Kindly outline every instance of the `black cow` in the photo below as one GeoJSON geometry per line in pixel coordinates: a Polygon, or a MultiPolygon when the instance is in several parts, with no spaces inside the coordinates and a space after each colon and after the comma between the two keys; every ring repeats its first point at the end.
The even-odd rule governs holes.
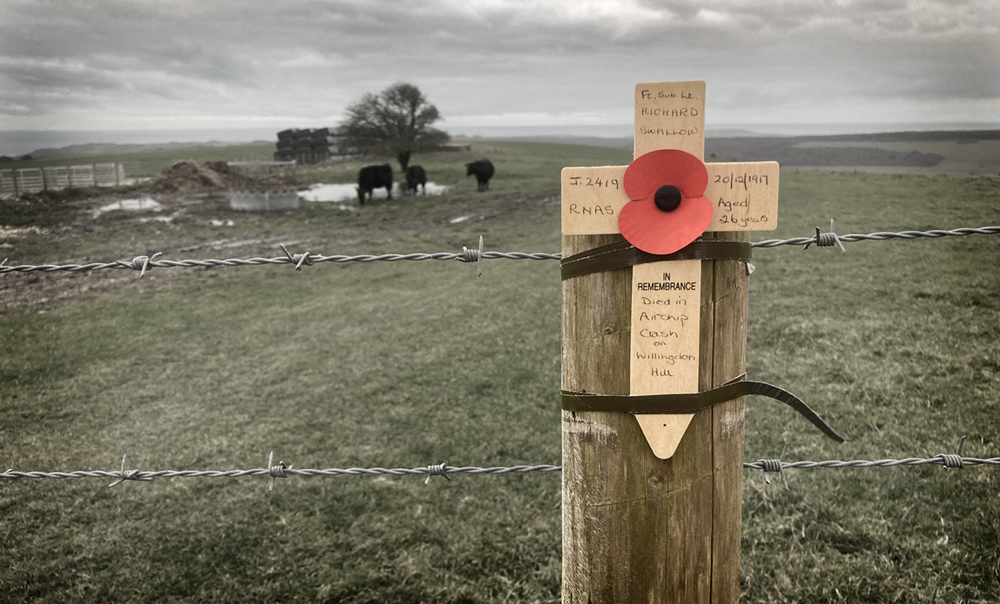
{"type": "Polygon", "coordinates": [[[422,166],[417,165],[408,167],[406,174],[406,180],[408,189],[412,195],[416,194],[418,185],[421,186],[423,194],[426,195],[426,174],[422,166]]]}
{"type": "Polygon", "coordinates": [[[372,165],[364,167],[358,172],[358,184],[357,191],[360,204],[363,205],[367,194],[369,201],[371,201],[373,190],[379,188],[386,188],[389,199],[392,199],[391,194],[393,183],[393,171],[391,165],[387,164],[381,165],[372,165]]]}
{"type": "Polygon", "coordinates": [[[494,168],[491,162],[487,159],[482,159],[466,164],[467,172],[467,176],[475,174],[477,181],[478,191],[484,191],[488,190],[488,183],[490,179],[494,174],[494,168]]]}

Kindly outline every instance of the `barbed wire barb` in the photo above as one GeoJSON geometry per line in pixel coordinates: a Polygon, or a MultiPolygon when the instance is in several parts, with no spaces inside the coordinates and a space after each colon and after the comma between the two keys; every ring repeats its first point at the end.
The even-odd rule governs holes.
{"type": "Polygon", "coordinates": [[[432,476],[439,475],[450,481],[452,479],[448,474],[448,468],[446,463],[435,465],[428,465],[427,468],[428,475],[424,482],[427,486],[432,476]]]}
{"type": "Polygon", "coordinates": [[[271,478],[269,488],[269,492],[272,491],[276,478],[286,478],[288,475],[287,470],[291,469],[291,465],[286,466],[284,462],[280,460],[277,466],[272,465],[273,459],[273,449],[269,455],[267,464],[268,472],[271,478]]]}
{"type": "Polygon", "coordinates": [[[479,245],[478,250],[471,250],[463,246],[463,253],[462,257],[458,258],[460,261],[468,263],[473,262],[477,262],[478,277],[482,277],[482,262],[484,251],[484,240],[482,234],[479,239],[479,245]]]}
{"type": "Polygon", "coordinates": [[[964,469],[964,464],[962,454],[964,446],[967,436],[963,435],[961,439],[957,450],[957,454],[953,455],[943,454],[939,455],[944,465],[942,469],[947,470],[950,468],[964,469]]]}
{"type": "Polygon", "coordinates": [[[803,250],[808,249],[811,244],[815,242],[818,247],[829,247],[836,244],[844,255],[846,251],[835,231],[835,220],[831,218],[830,233],[821,233],[819,227],[816,227],[816,235],[813,241],[807,242],[803,248],[803,250]]]}
{"type": "Polygon", "coordinates": [[[788,485],[784,470],[784,460],[790,444],[785,443],[780,459],[766,459],[757,461],[761,465],[766,485],[771,483],[767,472],[779,473],[785,490],[788,491],[788,485]]]}
{"type": "Polygon", "coordinates": [[[279,244],[280,247],[291,262],[296,264],[295,270],[300,273],[302,265],[312,266],[311,255],[308,251],[304,254],[290,254],[283,244],[279,244]]]}
{"type": "Polygon", "coordinates": [[[144,255],[135,257],[132,261],[127,263],[122,261],[121,264],[128,268],[141,271],[139,277],[143,278],[146,271],[151,268],[151,264],[158,256],[162,255],[162,252],[157,252],[151,258],[144,255]]]}
{"type": "Polygon", "coordinates": [[[113,487],[127,480],[153,481],[152,477],[146,477],[142,476],[139,470],[126,470],[127,456],[127,452],[125,452],[122,457],[121,468],[118,480],[110,484],[108,488],[113,487]]]}

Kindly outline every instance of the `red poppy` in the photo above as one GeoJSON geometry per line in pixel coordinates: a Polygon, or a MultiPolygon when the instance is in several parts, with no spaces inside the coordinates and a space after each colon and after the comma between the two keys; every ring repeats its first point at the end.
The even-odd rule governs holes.
{"type": "Polygon", "coordinates": [[[659,255],[671,254],[686,246],[703,233],[713,219],[712,203],[704,194],[709,179],[705,164],[695,156],[681,150],[658,150],[644,154],[629,165],[624,174],[624,190],[631,200],[621,210],[618,222],[621,233],[635,247],[646,252],[659,255]]]}

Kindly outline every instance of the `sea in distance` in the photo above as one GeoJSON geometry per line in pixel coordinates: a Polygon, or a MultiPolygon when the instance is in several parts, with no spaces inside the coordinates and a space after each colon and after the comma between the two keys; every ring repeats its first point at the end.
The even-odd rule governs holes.
{"type": "MultiPolygon", "coordinates": [[[[55,149],[74,145],[95,144],[235,143],[264,142],[277,141],[277,128],[246,128],[241,129],[153,130],[76,130],[0,131],[0,155],[16,157],[41,149],[55,149]]],[[[887,132],[949,130],[1000,130],[999,122],[900,123],[776,124],[733,124],[709,122],[706,126],[706,137],[741,136],[814,136],[887,132]]],[[[620,138],[633,136],[632,124],[612,125],[492,126],[481,127],[469,126],[444,127],[453,137],[470,138],[501,138],[546,136],[620,138]]],[[[330,125],[317,123],[316,128],[330,125]]]]}

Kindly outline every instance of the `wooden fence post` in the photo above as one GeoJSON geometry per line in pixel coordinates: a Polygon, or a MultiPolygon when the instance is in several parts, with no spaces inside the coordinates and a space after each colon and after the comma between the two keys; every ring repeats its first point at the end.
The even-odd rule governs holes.
{"type": "MultiPolygon", "coordinates": [[[[735,603],[739,601],[739,577],[743,435],[743,401],[742,397],[697,413],[671,459],[655,458],[636,420],[629,414],[563,411],[563,602],[572,603],[690,602],[735,603]]],[[[563,389],[610,394],[629,394],[631,267],[563,281],[563,389]]],[[[731,261],[702,261],[700,391],[718,386],[745,371],[747,276],[745,263],[731,261]]],[[[619,235],[563,236],[563,257],[622,239],[619,235]]],[[[746,242],[749,233],[706,233],[710,237],[746,242]]]]}

